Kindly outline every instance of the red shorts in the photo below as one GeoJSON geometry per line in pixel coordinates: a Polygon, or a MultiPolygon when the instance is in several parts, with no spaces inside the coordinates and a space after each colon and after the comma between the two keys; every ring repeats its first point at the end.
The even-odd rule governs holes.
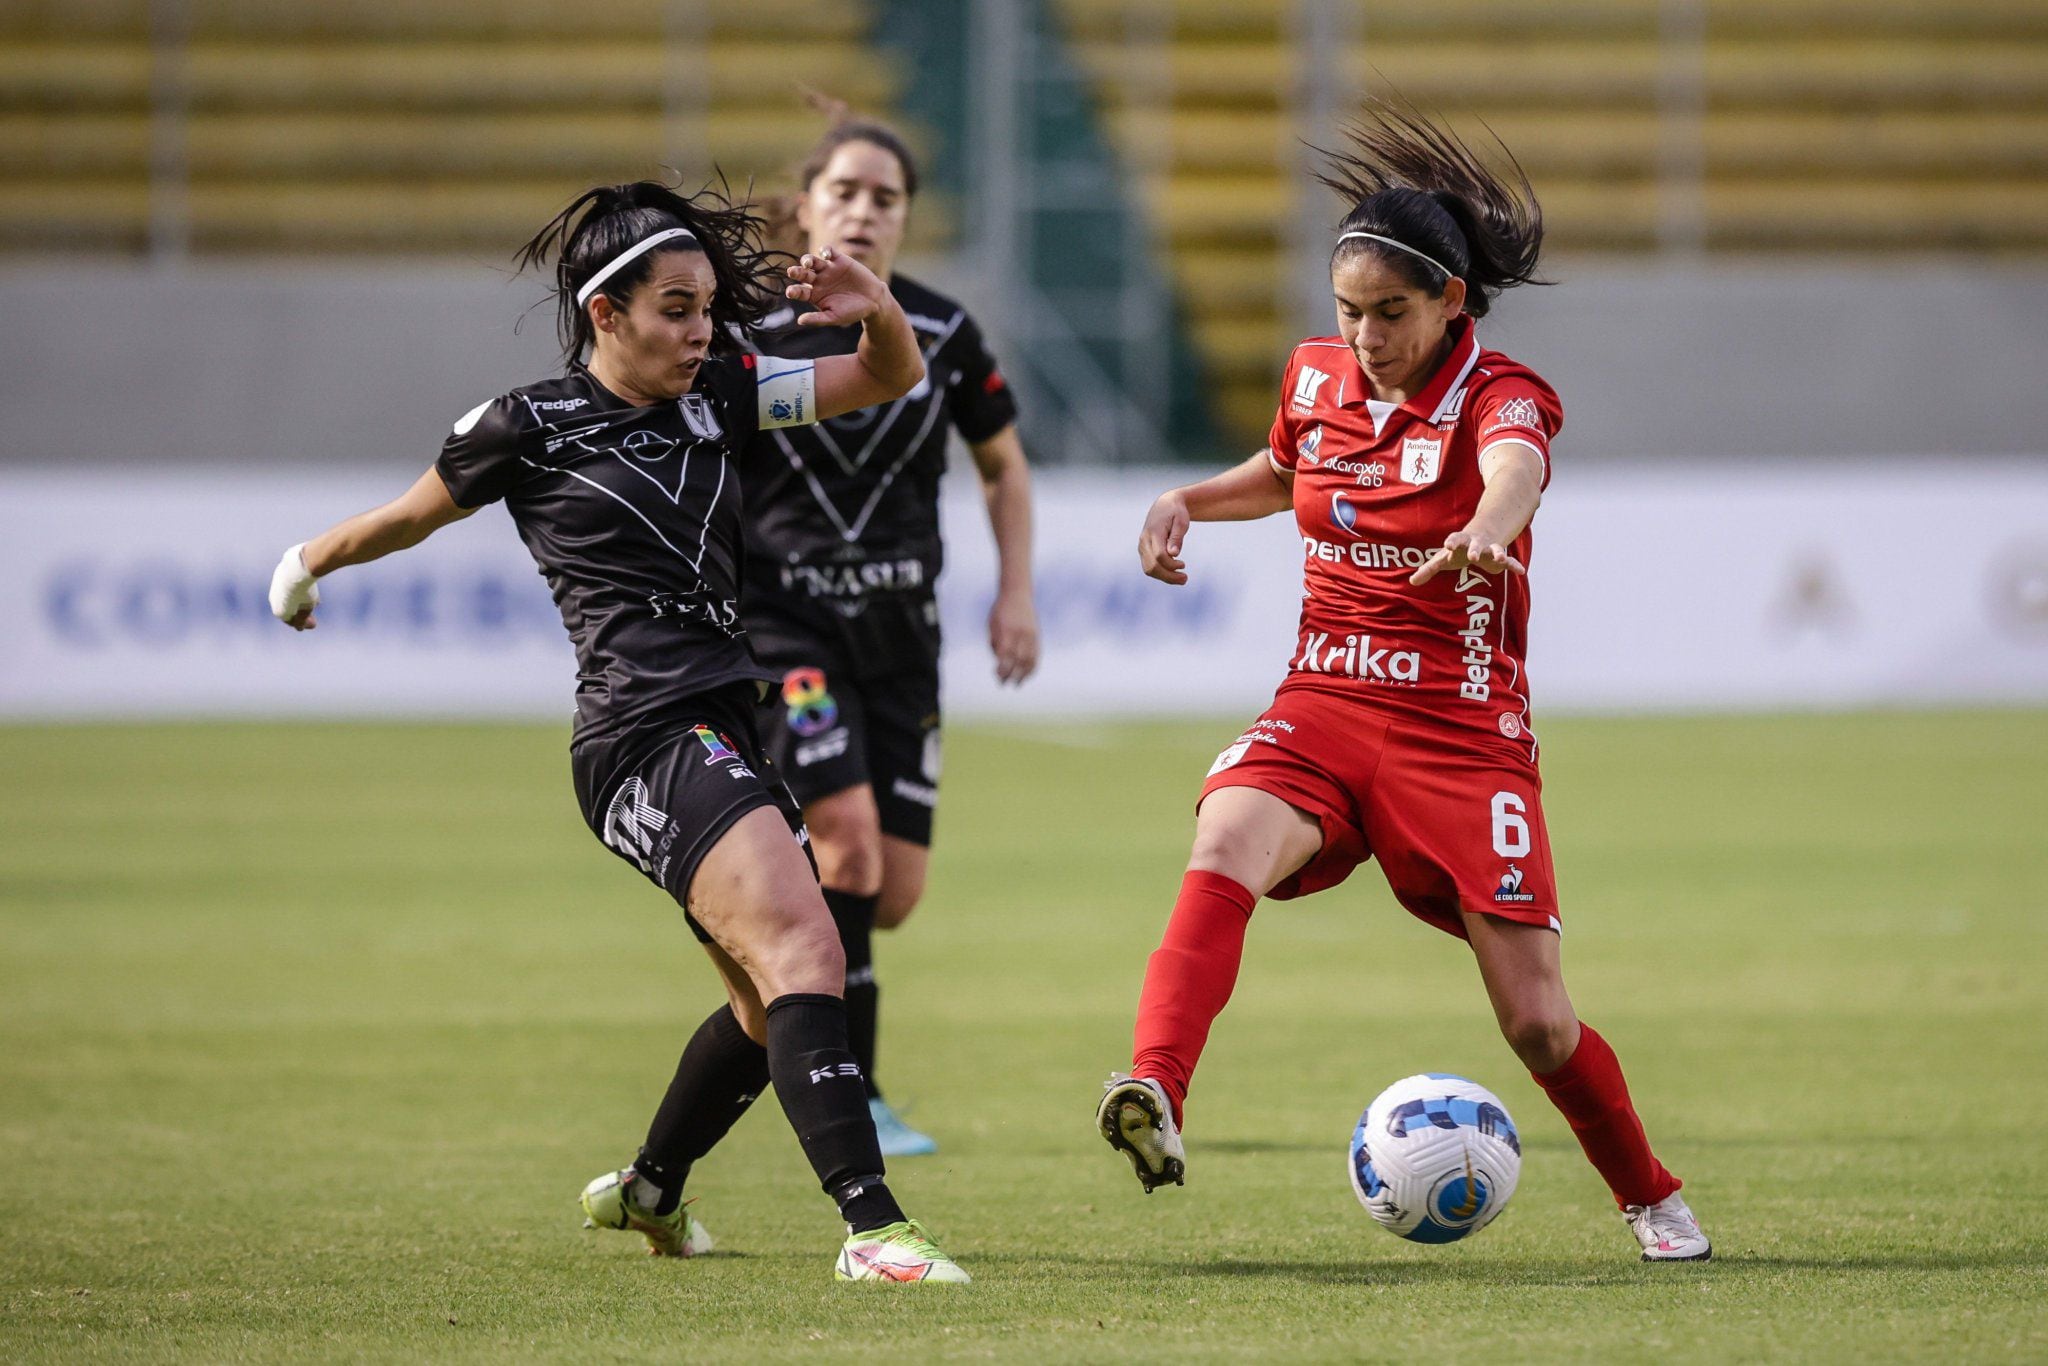
{"type": "Polygon", "coordinates": [[[1267,894],[1280,900],[1335,887],[1361,863],[1377,857],[1397,898],[1411,913],[1446,932],[1465,938],[1461,910],[1557,929],[1559,921],[1551,852],[1541,808],[1541,780],[1533,759],[1522,746],[1488,743],[1484,735],[1416,724],[1362,707],[1355,700],[1313,687],[1283,687],[1265,714],[1219,756],[1205,783],[1202,798],[1225,787],[1249,787],[1270,793],[1319,820],[1324,842],[1317,856],[1267,894]]]}

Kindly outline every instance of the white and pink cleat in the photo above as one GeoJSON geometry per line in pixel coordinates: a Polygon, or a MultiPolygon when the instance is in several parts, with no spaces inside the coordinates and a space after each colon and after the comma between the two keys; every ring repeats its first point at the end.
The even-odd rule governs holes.
{"type": "Polygon", "coordinates": [[[1642,1248],[1641,1260],[1647,1262],[1707,1261],[1712,1255],[1710,1242],[1680,1195],[1675,1192],[1652,1206],[1626,1206],[1622,1213],[1642,1248]]]}

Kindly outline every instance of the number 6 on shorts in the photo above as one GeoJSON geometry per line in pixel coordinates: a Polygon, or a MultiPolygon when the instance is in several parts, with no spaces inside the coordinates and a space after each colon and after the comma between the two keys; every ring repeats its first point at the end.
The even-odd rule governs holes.
{"type": "Polygon", "coordinates": [[[1498,791],[1491,798],[1492,842],[1494,851],[1500,856],[1509,858],[1526,857],[1531,851],[1530,829],[1526,820],[1526,804],[1517,794],[1507,791],[1498,791]]]}

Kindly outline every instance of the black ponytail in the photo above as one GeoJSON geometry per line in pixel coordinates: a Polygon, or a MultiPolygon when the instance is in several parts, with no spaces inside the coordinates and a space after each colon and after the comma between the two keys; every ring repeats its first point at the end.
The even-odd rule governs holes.
{"type": "Polygon", "coordinates": [[[1463,278],[1467,287],[1466,313],[1483,317],[1501,291],[1522,284],[1545,284],[1534,275],[1543,239],[1543,217],[1532,186],[1514,155],[1495,138],[1507,165],[1499,171],[1487,165],[1458,138],[1410,109],[1370,100],[1363,116],[1343,130],[1350,148],[1341,152],[1318,149],[1328,164],[1315,178],[1353,206],[1342,221],[1333,262],[1360,251],[1375,252],[1412,284],[1439,298],[1450,277],[1463,278]],[[1369,233],[1402,244],[1395,247],[1369,238],[1343,238],[1349,232],[1369,233]]]}
{"type": "MultiPolygon", "coordinates": [[[[623,252],[656,233],[677,227],[689,230],[710,263],[717,286],[711,309],[713,328],[710,352],[730,355],[742,349],[740,338],[781,304],[776,253],[763,246],[763,222],[744,204],[733,204],[721,190],[708,187],[689,197],[655,180],[595,187],[581,194],[518,251],[515,258],[521,269],[553,270],[559,335],[566,361],[578,362],[595,339],[587,307],[578,303],[575,295],[597,272],[623,252]]],[[[628,263],[606,279],[600,291],[622,309],[653,270],[652,250],[628,263]]]]}

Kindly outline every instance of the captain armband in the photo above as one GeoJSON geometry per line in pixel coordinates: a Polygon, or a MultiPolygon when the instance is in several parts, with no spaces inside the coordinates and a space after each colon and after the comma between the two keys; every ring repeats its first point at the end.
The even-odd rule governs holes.
{"type": "Polygon", "coordinates": [[[815,361],[761,356],[756,364],[758,425],[764,430],[805,425],[817,420],[815,408],[815,361]]]}

